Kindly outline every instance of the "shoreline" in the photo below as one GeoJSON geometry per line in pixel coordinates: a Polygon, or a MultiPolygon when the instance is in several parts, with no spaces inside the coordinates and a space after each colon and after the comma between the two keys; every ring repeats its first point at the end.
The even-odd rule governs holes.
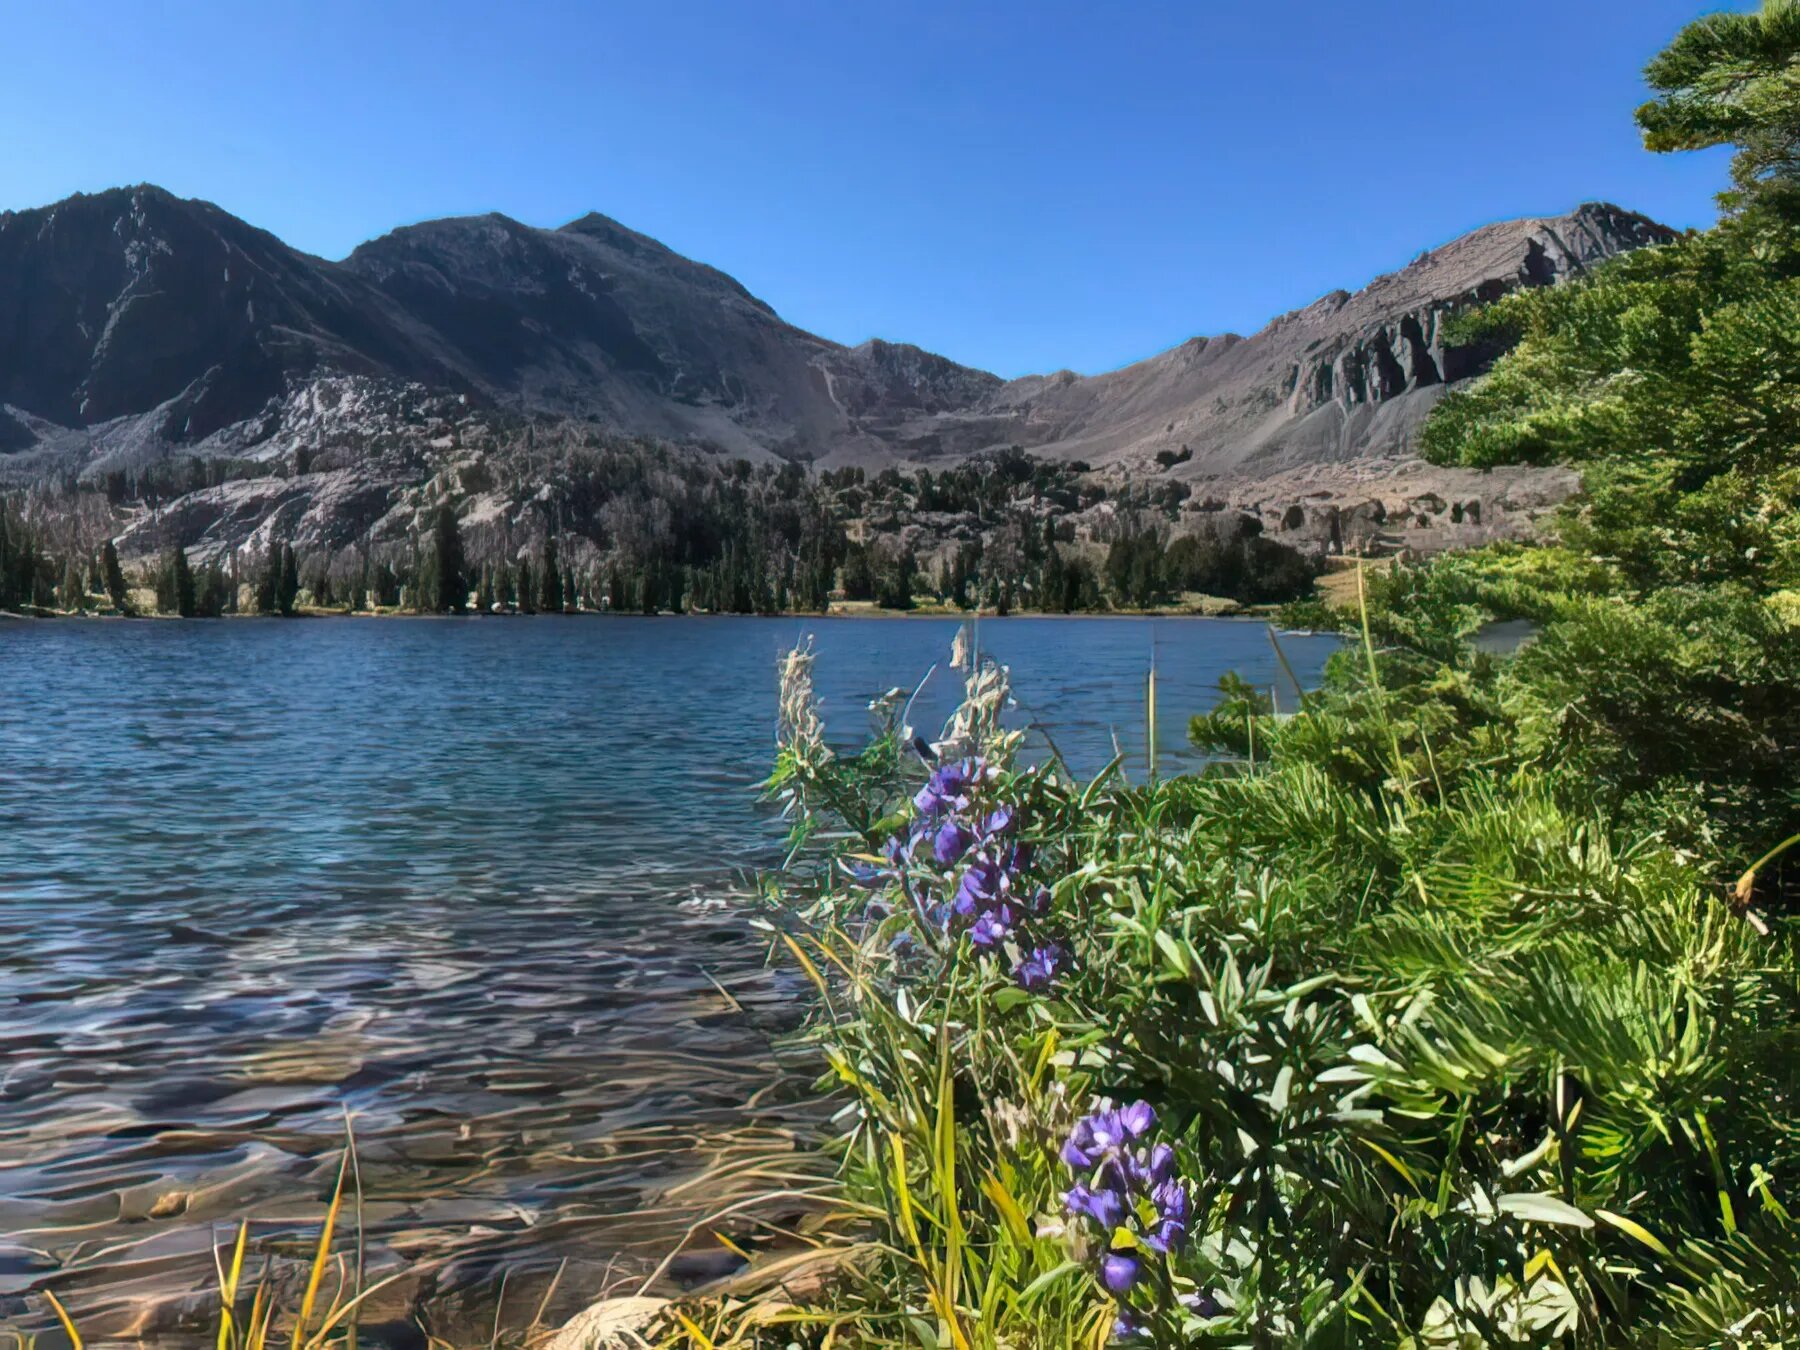
{"type": "Polygon", "coordinates": [[[393,609],[353,611],[330,608],[302,608],[289,615],[234,613],[203,617],[156,613],[132,614],[62,611],[31,613],[0,611],[0,621],[37,622],[80,621],[105,622],[182,622],[205,623],[251,620],[453,620],[486,621],[580,618],[602,620],[642,619],[861,620],[895,621],[952,619],[985,622],[1027,619],[1074,621],[1105,619],[1204,619],[1273,622],[1280,606],[1246,606],[1212,610],[1191,606],[1165,607],[1065,613],[1020,609],[1007,614],[937,608],[899,610],[870,607],[834,608],[827,611],[789,610],[755,613],[696,611],[619,612],[584,610],[549,613],[430,613],[393,609]]]}

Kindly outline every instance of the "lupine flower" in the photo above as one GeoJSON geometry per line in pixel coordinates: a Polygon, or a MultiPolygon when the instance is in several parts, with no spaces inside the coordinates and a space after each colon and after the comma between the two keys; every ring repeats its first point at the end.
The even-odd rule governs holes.
{"type": "Polygon", "coordinates": [[[1147,1329],[1146,1325],[1125,1311],[1121,1311],[1116,1317],[1113,1327],[1113,1340],[1128,1340],[1144,1334],[1147,1329]]]}
{"type": "Polygon", "coordinates": [[[1156,1209],[1157,1218],[1143,1238],[1146,1245],[1157,1251],[1166,1252],[1184,1245],[1187,1237],[1190,1214],[1190,1197],[1185,1185],[1173,1178],[1160,1183],[1151,1193],[1151,1200],[1156,1209]]]}
{"type": "Polygon", "coordinates": [[[1020,987],[1033,992],[1041,991],[1052,984],[1059,969],[1066,960],[1066,955],[1060,944],[1052,943],[1034,949],[1021,960],[1015,970],[1015,977],[1020,987]]]}
{"type": "Polygon", "coordinates": [[[1120,1125],[1126,1137],[1130,1139],[1140,1138],[1154,1126],[1156,1117],[1153,1109],[1147,1102],[1141,1100],[1120,1109],[1118,1115],[1120,1125]]]}
{"type": "Polygon", "coordinates": [[[933,840],[934,855],[939,863],[947,865],[955,862],[963,856],[974,842],[974,836],[959,820],[949,819],[939,828],[933,840]]]}
{"type": "Polygon", "coordinates": [[[1069,1213],[1090,1217],[1103,1229],[1110,1230],[1118,1227],[1124,1220],[1124,1209],[1122,1199],[1118,1192],[1107,1189],[1096,1191],[1084,1185],[1076,1185],[1066,1196],[1066,1205],[1069,1213]]]}
{"type": "Polygon", "coordinates": [[[943,812],[966,810],[970,804],[968,793],[977,778],[985,775],[985,767],[975,760],[967,760],[943,765],[936,769],[914,798],[914,805],[923,815],[934,816],[943,812]]]}
{"type": "Polygon", "coordinates": [[[1133,1253],[1122,1251],[1111,1251],[1103,1258],[1100,1268],[1100,1283],[1117,1297],[1127,1294],[1138,1281],[1142,1273],[1142,1263],[1133,1253]]]}
{"type": "Polygon", "coordinates": [[[1014,804],[993,800],[988,787],[998,776],[982,759],[939,762],[913,799],[916,814],[907,832],[888,841],[883,851],[916,913],[940,931],[966,930],[977,950],[1013,960],[1013,975],[1021,988],[1035,992],[1048,989],[1069,960],[1068,951],[1058,942],[1046,942],[1032,928],[1051,911],[1050,891],[1025,879],[1033,858],[1030,847],[1015,840],[1021,814],[1014,804]],[[929,864],[942,868],[960,867],[953,880],[932,874],[929,864]],[[947,901],[935,902],[930,893],[940,884],[950,892],[947,901]],[[928,864],[923,875],[910,870],[921,862],[928,864]]]}
{"type": "Polygon", "coordinates": [[[1010,906],[1003,904],[981,913],[969,930],[971,941],[978,947],[986,948],[998,946],[1012,931],[1016,917],[1010,906]]]}
{"type": "MultiPolygon", "coordinates": [[[[1155,1111],[1147,1102],[1139,1101],[1124,1106],[1097,1110],[1077,1121],[1061,1150],[1061,1159],[1080,1175],[1064,1199],[1069,1215],[1091,1221],[1109,1243],[1094,1272],[1101,1286],[1121,1300],[1140,1284],[1145,1272],[1142,1252],[1166,1254],[1184,1247],[1189,1235],[1192,1202],[1187,1184],[1177,1175],[1175,1150],[1167,1142],[1145,1144],[1156,1123],[1155,1111]],[[1114,1246],[1122,1228],[1135,1240],[1135,1246],[1114,1246]]],[[[1124,1339],[1140,1334],[1145,1327],[1134,1309],[1123,1306],[1114,1336],[1124,1339]]]]}

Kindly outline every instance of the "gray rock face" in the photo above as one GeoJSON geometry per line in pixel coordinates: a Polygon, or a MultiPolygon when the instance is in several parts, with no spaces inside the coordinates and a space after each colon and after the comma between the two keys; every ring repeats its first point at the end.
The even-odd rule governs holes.
{"type": "MultiPolygon", "coordinates": [[[[905,344],[874,341],[848,348],[793,327],[733,279],[598,214],[546,231],[497,215],[437,221],[394,231],[336,263],[304,255],[213,206],[143,187],[78,197],[40,210],[0,214],[0,482],[142,462],[178,446],[242,457],[287,453],[319,432],[300,411],[347,378],[449,393],[475,406],[586,419],[622,432],[758,458],[775,455],[864,464],[946,459],[1009,444],[1118,473],[1171,474],[1241,503],[1300,472],[1346,507],[1369,496],[1360,465],[1406,463],[1423,419],[1447,386],[1482,369],[1496,353],[1448,345],[1444,322],[1458,310],[1520,286],[1551,284],[1621,252],[1671,238],[1669,230],[1618,207],[1590,204],[1567,215],[1484,227],[1353,293],[1335,292],[1249,336],[1196,337],[1148,361],[1093,377],[1066,372],[1006,381],[905,344]]],[[[1283,529],[1294,499],[1258,507],[1283,529]]],[[[1293,530],[1330,530],[1302,511],[1293,530]]]]}
{"type": "Polygon", "coordinates": [[[1304,465],[1329,465],[1365,457],[1406,457],[1419,427],[1446,385],[1480,372],[1498,351],[1448,346],[1443,328],[1450,315],[1520,287],[1552,284],[1623,252],[1674,238],[1671,230],[1610,205],[1587,204],[1567,216],[1506,222],[1481,228],[1350,294],[1340,291],[1276,319],[1256,335],[1197,338],[1138,365],[1086,379],[1068,373],[1011,381],[989,403],[1013,413],[1019,443],[1050,453],[1151,470],[1157,452],[1193,452],[1175,473],[1188,479],[1252,479],[1304,465]]]}
{"type": "Polygon", "coordinates": [[[283,390],[290,376],[325,369],[436,380],[444,376],[387,299],[346,270],[304,255],[207,203],[183,201],[151,186],[75,197],[46,209],[0,214],[0,402],[64,427],[91,427],[160,409],[157,436],[168,442],[194,441],[254,414],[283,390]]]}

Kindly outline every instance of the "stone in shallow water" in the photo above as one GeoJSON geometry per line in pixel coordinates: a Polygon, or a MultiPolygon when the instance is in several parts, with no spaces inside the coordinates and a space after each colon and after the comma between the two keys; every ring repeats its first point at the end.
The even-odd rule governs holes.
{"type": "Polygon", "coordinates": [[[649,1297],[620,1297],[596,1303],[574,1317],[543,1345],[541,1350],[618,1350],[641,1343],[640,1333],[651,1325],[668,1305],[667,1300],[649,1297]]]}
{"type": "Polygon", "coordinates": [[[0,1278],[40,1274],[58,1269],[56,1261],[46,1253],[0,1240],[0,1278]]]}

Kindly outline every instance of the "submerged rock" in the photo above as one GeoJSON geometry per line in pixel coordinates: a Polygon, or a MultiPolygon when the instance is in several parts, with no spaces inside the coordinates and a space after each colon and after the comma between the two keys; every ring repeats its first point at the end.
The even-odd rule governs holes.
{"type": "Polygon", "coordinates": [[[603,1300],[592,1305],[574,1317],[541,1346],[541,1350],[624,1350],[643,1344],[642,1333],[654,1324],[669,1306],[668,1300],[651,1297],[617,1297],[603,1300]]]}

